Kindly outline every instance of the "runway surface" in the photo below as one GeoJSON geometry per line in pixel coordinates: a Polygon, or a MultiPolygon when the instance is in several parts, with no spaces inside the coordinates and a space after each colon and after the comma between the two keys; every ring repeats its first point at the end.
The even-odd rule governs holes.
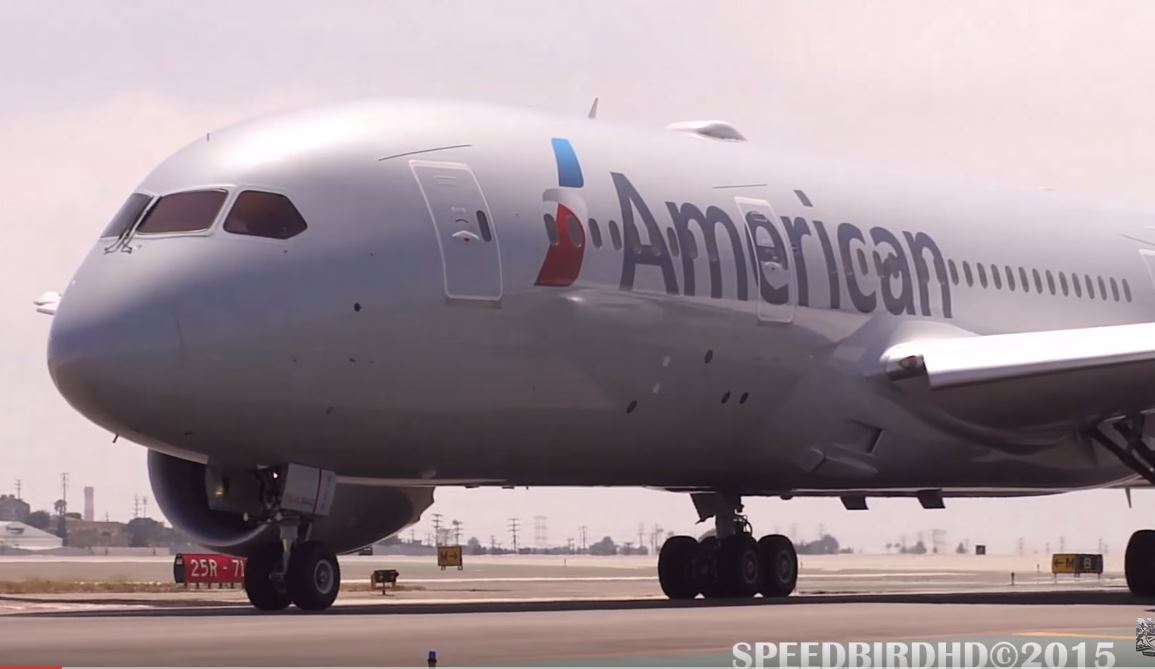
{"type": "MultiPolygon", "coordinates": [[[[387,597],[366,592],[349,593],[327,614],[258,615],[243,605],[241,592],[195,591],[155,595],[54,595],[0,596],[0,647],[5,665],[421,665],[429,649],[436,649],[443,664],[650,665],[731,666],[733,644],[742,641],[1016,640],[1111,643],[1119,665],[1155,665],[1155,660],[1134,653],[1135,619],[1155,615],[1155,603],[1138,602],[1121,587],[1118,579],[1053,582],[1049,576],[1018,577],[1013,588],[998,561],[953,563],[929,558],[888,560],[891,569],[862,556],[836,556],[822,560],[805,559],[799,595],[785,600],[667,602],[660,598],[650,560],[580,560],[560,566],[552,560],[481,561],[461,572],[442,572],[418,562],[398,568],[426,589],[407,590],[387,597]]],[[[342,560],[346,577],[377,565],[378,557],[342,560]]],[[[12,565],[0,559],[0,581],[12,565]]]]}

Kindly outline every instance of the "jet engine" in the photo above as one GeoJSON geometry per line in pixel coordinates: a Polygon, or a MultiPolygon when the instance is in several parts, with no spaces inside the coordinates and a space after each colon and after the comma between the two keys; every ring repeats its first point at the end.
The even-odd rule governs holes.
{"type": "MultiPolygon", "coordinates": [[[[249,556],[259,548],[280,541],[278,525],[266,522],[269,480],[266,470],[227,470],[178,458],[156,451],[150,451],[148,462],[150,479],[156,502],[173,526],[185,533],[193,542],[226,554],[249,556]]],[[[433,488],[367,486],[338,483],[329,514],[311,521],[310,539],[324,542],[335,554],[352,551],[395,533],[419,520],[421,513],[433,503],[433,488]]]]}

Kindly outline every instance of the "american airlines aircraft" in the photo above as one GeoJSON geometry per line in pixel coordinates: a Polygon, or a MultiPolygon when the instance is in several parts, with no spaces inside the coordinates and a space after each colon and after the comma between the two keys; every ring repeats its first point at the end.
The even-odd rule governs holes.
{"type": "MultiPolygon", "coordinates": [[[[1147,486],[1155,477],[1146,416],[1155,406],[1155,216],[1083,206],[1048,191],[1010,192],[983,183],[864,168],[776,146],[754,146],[727,122],[694,122],[653,129],[458,102],[376,101],[318,108],[263,118],[204,135],[156,168],[116,213],[64,292],[38,298],[39,311],[54,314],[48,348],[50,375],[68,403],[100,426],[149,449],[149,472],[157,501],[173,524],[207,547],[249,558],[245,589],[258,609],[326,609],[340,589],[339,555],[416,523],[438,486],[644,486],[687,493],[699,520],[713,519],[717,536],[666,540],[657,563],[661,587],[670,598],[786,596],[795,588],[798,562],[791,541],[777,534],[756,539],[742,513],[744,496],[839,496],[848,510],[865,510],[871,497],[912,497],[932,509],[953,497],[1037,495],[1089,488],[1147,486]]],[[[1155,597],[1155,531],[1142,530],[1127,545],[1126,578],[1133,593],[1155,597]]]]}

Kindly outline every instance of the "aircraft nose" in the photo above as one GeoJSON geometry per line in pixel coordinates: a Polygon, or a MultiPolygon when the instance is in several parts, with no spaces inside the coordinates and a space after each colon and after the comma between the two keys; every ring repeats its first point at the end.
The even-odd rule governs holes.
{"type": "Polygon", "coordinates": [[[180,385],[181,338],[175,312],[163,299],[141,290],[118,292],[74,282],[61,301],[51,326],[48,345],[48,368],[58,391],[78,411],[96,423],[115,433],[150,433],[150,423],[158,420],[157,408],[163,406],[180,385]]]}

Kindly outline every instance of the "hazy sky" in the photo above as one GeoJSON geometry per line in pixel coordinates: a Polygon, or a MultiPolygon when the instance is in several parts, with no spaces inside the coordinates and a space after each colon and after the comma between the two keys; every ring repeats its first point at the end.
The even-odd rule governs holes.
{"type": "MultiPolygon", "coordinates": [[[[601,96],[600,117],[655,126],[686,119],[719,118],[731,121],[752,141],[775,139],[868,161],[973,173],[1028,187],[1045,186],[1155,209],[1155,4],[1144,2],[790,2],[468,2],[132,2],[70,3],[0,1],[0,262],[0,492],[11,492],[18,477],[32,505],[47,508],[59,495],[59,472],[71,472],[73,510],[80,510],[80,486],[96,485],[98,512],[126,518],[137,494],[150,496],[142,447],[112,438],[66,407],[50,383],[43,358],[49,318],[35,314],[29,300],[46,290],[60,290],[111,214],[153,165],[208,129],[286,106],[368,96],[468,97],[583,115],[594,96],[601,96]]],[[[1022,535],[1030,546],[1095,547],[1100,536],[1119,551],[1131,530],[1155,525],[1155,493],[1137,492],[1135,510],[1128,511],[1121,492],[1091,492],[1034,500],[949,502],[945,511],[921,511],[914,500],[877,501],[870,512],[844,512],[838,500],[752,500],[748,506],[758,531],[791,530],[812,539],[820,525],[856,546],[871,548],[936,527],[1009,553],[1022,535]]],[[[550,539],[561,542],[586,523],[591,536],[635,537],[639,522],[690,531],[694,513],[686,496],[646,490],[442,490],[434,510],[464,521],[466,534],[505,539],[506,517],[520,516],[531,537],[534,514],[548,515],[550,539]]]]}

